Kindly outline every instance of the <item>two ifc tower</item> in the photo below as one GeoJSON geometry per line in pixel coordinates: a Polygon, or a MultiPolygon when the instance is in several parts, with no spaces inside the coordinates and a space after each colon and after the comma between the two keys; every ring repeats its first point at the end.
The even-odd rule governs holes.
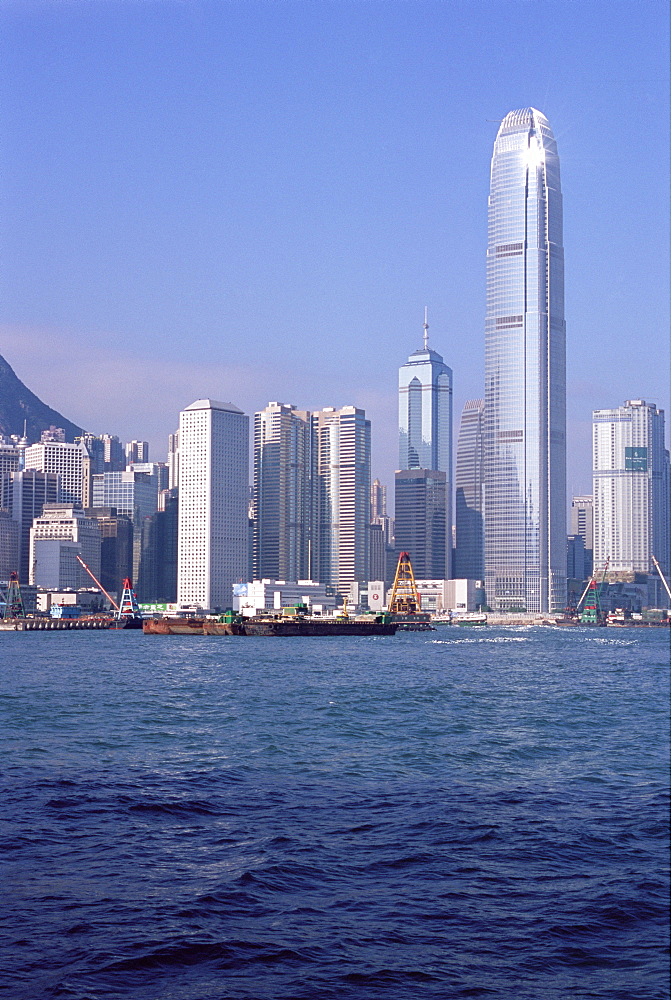
{"type": "MultiPolygon", "coordinates": [[[[566,582],[566,415],[564,268],[560,174],[556,142],[546,117],[529,107],[511,112],[501,121],[492,156],[488,220],[485,398],[466,403],[458,441],[456,472],[456,576],[485,580],[487,601],[493,609],[544,612],[564,607],[566,582]]],[[[399,371],[399,470],[395,477],[395,545],[411,552],[416,578],[450,578],[452,507],[452,371],[429,345],[427,317],[425,312],[423,347],[412,354],[399,371]]]]}

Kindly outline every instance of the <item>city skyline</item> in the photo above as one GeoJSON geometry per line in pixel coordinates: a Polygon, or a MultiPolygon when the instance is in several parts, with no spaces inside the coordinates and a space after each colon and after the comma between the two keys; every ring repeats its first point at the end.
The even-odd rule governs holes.
{"type": "Polygon", "coordinates": [[[541,106],[561,141],[566,206],[569,433],[573,440],[567,495],[589,491],[591,410],[639,395],[665,406],[668,394],[668,128],[667,11],[657,5],[621,4],[616,24],[611,5],[418,3],[379,7],[368,5],[306,7],[291,2],[271,8],[257,5],[7,4],[1,11],[0,127],[7,138],[3,147],[5,256],[0,351],[42,398],[97,434],[108,430],[128,440],[148,439],[154,456],[162,455],[180,409],[199,397],[232,399],[249,415],[278,397],[309,408],[350,403],[365,409],[373,424],[373,473],[391,487],[397,460],[394,387],[398,366],[415,346],[423,307],[429,305],[433,344],[454,370],[455,411],[482,393],[487,166],[499,120],[511,107],[541,106]]]}

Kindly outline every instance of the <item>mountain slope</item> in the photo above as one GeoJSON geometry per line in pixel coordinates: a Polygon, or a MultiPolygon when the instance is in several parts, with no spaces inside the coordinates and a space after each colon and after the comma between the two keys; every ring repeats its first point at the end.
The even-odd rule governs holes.
{"type": "Polygon", "coordinates": [[[9,435],[14,434],[22,436],[24,431],[24,420],[26,425],[26,434],[30,442],[39,441],[42,431],[53,425],[65,429],[66,441],[73,441],[74,437],[82,434],[83,430],[43,402],[22,383],[6,360],[0,355],[0,434],[9,435]]]}

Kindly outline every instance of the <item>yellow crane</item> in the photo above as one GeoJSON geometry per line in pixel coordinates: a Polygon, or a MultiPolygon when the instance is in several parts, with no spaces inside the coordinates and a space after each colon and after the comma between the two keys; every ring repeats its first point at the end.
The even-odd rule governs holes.
{"type": "Polygon", "coordinates": [[[421,611],[421,601],[415,581],[409,552],[400,552],[389,605],[389,612],[399,614],[414,613],[421,611]]]}

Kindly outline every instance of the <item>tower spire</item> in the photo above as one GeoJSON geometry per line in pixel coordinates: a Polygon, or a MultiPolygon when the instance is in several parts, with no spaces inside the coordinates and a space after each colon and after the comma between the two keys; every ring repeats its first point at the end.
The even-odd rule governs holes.
{"type": "Polygon", "coordinates": [[[429,327],[428,320],[428,310],[426,305],[424,311],[423,336],[423,348],[426,352],[428,349],[428,331],[429,327]]]}

